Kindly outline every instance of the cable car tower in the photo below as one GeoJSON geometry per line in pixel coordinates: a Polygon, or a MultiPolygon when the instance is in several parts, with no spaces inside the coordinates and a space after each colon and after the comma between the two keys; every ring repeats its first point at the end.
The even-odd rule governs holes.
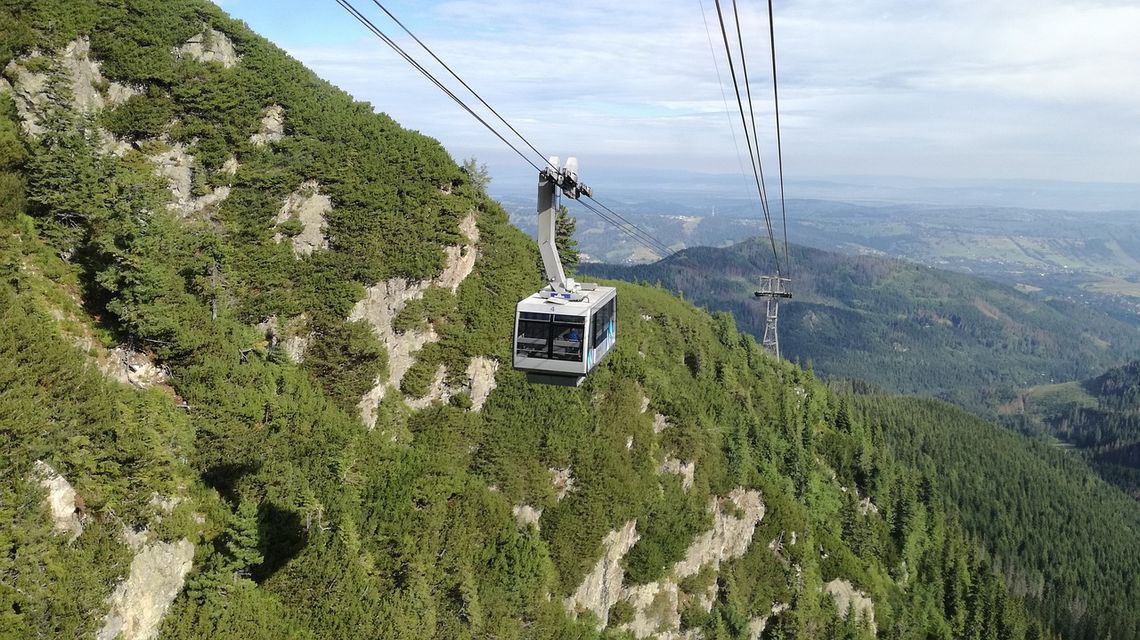
{"type": "Polygon", "coordinates": [[[547,167],[540,170],[538,181],[538,230],[540,251],[548,284],[545,288],[519,302],[516,308],[513,366],[526,372],[529,382],[577,387],[616,344],[616,289],[591,283],[580,283],[566,276],[556,244],[557,197],[559,193],[573,199],[591,195],[590,188],[578,180],[576,158],[568,158],[565,166],[560,168],[558,157],[551,157],[547,167]]]}
{"type": "Polygon", "coordinates": [[[780,351],[778,335],[778,318],[780,299],[789,299],[793,296],[787,289],[785,285],[792,280],[776,275],[776,276],[760,276],[760,290],[755,292],[755,297],[766,300],[766,322],[762,345],[780,359],[780,351]]]}

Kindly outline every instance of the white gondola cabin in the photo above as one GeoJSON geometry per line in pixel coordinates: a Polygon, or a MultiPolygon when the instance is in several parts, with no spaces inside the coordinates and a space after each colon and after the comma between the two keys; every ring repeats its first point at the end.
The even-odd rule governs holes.
{"type": "Polygon", "coordinates": [[[573,199],[590,194],[589,188],[578,182],[576,159],[569,158],[565,167],[560,169],[558,159],[550,158],[549,167],[540,171],[538,189],[538,223],[540,251],[549,286],[517,303],[515,322],[513,364],[516,369],[525,371],[531,383],[577,386],[616,344],[616,288],[578,282],[565,276],[555,242],[556,197],[559,192],[573,199]]]}
{"type": "Polygon", "coordinates": [[[547,298],[537,293],[519,302],[517,306],[515,330],[514,368],[526,371],[531,382],[576,385],[607,355],[616,342],[616,289],[612,287],[598,286],[582,292],[587,295],[580,301],[569,301],[547,298]]]}

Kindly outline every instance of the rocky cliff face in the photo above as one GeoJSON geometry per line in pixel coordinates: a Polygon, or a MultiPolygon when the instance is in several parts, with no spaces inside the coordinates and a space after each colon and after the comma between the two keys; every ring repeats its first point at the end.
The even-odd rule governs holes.
{"type": "Polygon", "coordinates": [[[36,461],[33,470],[33,477],[47,493],[47,499],[55,529],[59,532],[67,536],[69,541],[73,541],[83,533],[84,529],[79,511],[79,498],[71,484],[52,467],[42,461],[36,461]]]}
{"type": "Polygon", "coordinates": [[[695,633],[681,631],[680,605],[686,598],[694,598],[706,612],[711,610],[715,592],[715,580],[707,592],[685,594],[678,584],[681,580],[694,576],[706,567],[716,574],[722,563],[741,557],[750,548],[756,526],[764,516],[764,505],[759,492],[736,488],[727,498],[713,500],[709,507],[714,516],[713,528],[697,536],[687,550],[683,560],[676,563],[665,578],[645,585],[626,585],[622,560],[639,538],[636,532],[636,522],[629,522],[622,529],[610,532],[603,541],[604,553],[573,595],[564,602],[568,612],[592,611],[599,621],[599,629],[608,626],[611,607],[620,602],[627,602],[633,610],[633,620],[621,626],[640,638],[658,638],[662,640],[695,639],[695,633]]]}
{"type": "Polygon", "coordinates": [[[117,586],[109,599],[110,610],[105,616],[103,625],[96,635],[96,640],[152,640],[157,637],[161,622],[174,599],[182,589],[186,576],[190,571],[195,548],[188,540],[183,539],[175,543],[158,542],[144,547],[132,560],[128,578],[117,586]]]}

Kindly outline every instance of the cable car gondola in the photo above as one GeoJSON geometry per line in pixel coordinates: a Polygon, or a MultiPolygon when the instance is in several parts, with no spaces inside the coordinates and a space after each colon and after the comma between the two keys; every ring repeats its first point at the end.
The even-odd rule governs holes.
{"type": "Polygon", "coordinates": [[[577,386],[616,345],[616,312],[617,292],[615,288],[588,283],[580,283],[566,277],[555,242],[556,198],[558,191],[573,199],[591,195],[590,188],[578,182],[576,158],[568,158],[566,166],[559,169],[558,158],[554,157],[539,174],[538,193],[538,223],[540,251],[549,285],[538,292],[520,301],[516,308],[513,360],[514,368],[526,372],[531,383],[577,386]]]}

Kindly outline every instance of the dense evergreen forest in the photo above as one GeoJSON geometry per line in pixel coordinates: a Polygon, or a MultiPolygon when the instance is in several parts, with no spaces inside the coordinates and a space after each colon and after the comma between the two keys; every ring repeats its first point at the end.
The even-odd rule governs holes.
{"type": "MultiPolygon", "coordinates": [[[[1136,326],[1080,305],[1031,297],[1010,287],[982,279],[879,256],[849,256],[798,246],[789,246],[793,299],[780,308],[781,351],[787,358],[812,363],[816,371],[826,376],[864,380],[896,392],[932,394],[976,410],[990,412],[1029,385],[1086,378],[1140,352],[1140,335],[1136,326]]],[[[585,273],[631,281],[658,284],[712,310],[731,312],[745,331],[761,339],[766,322],[764,305],[752,297],[761,276],[775,273],[771,248],[766,240],[754,239],[726,248],[694,247],[659,263],[629,267],[589,264],[582,266],[585,273]]]]}
{"type": "Polygon", "coordinates": [[[1140,362],[1134,361],[1122,367],[1117,367],[1087,381],[1034,388],[1024,393],[1019,404],[1013,406],[1018,410],[1006,418],[1015,427],[1028,433],[1045,433],[1070,446],[1107,480],[1140,501],[1140,362]]]}
{"type": "Polygon", "coordinates": [[[1100,479],[1079,460],[1041,440],[1032,442],[945,403],[927,399],[855,396],[855,406],[861,419],[879,429],[900,461],[942,478],[941,487],[958,507],[962,523],[982,539],[989,564],[1005,578],[1011,592],[1027,599],[1031,609],[1070,638],[1135,637],[1140,628],[1135,595],[1140,592],[1140,548],[1135,543],[1140,530],[1140,505],[1100,479]],[[1090,557],[1113,557],[1111,564],[1089,563],[1090,557]]]}
{"type": "MultiPolygon", "coordinates": [[[[619,283],[619,345],[581,388],[533,387],[507,365],[492,370],[490,394],[468,371],[509,361],[514,301],[540,287],[536,248],[435,141],[409,131],[320,80],[278,49],[203,0],[0,0],[0,378],[0,518],[11,525],[0,530],[0,638],[527,638],[703,637],[708,638],[1082,638],[1096,630],[1137,638],[1135,600],[1105,595],[1135,593],[1136,520],[1085,504],[1079,523],[1094,532],[1116,527],[1115,539],[1069,537],[1007,546],[1036,523],[1031,513],[963,492],[958,479],[895,440],[910,427],[888,398],[860,414],[806,370],[772,358],[726,313],[712,316],[660,288],[619,283]],[[327,203],[318,220],[290,209],[295,201],[327,203]],[[978,521],[984,509],[1003,514],[998,533],[978,521]],[[591,593],[589,577],[618,582],[591,593]]],[[[1071,497],[1070,476],[1045,475],[1037,489],[1071,497]]],[[[914,433],[938,423],[923,415],[914,433]]]]}

